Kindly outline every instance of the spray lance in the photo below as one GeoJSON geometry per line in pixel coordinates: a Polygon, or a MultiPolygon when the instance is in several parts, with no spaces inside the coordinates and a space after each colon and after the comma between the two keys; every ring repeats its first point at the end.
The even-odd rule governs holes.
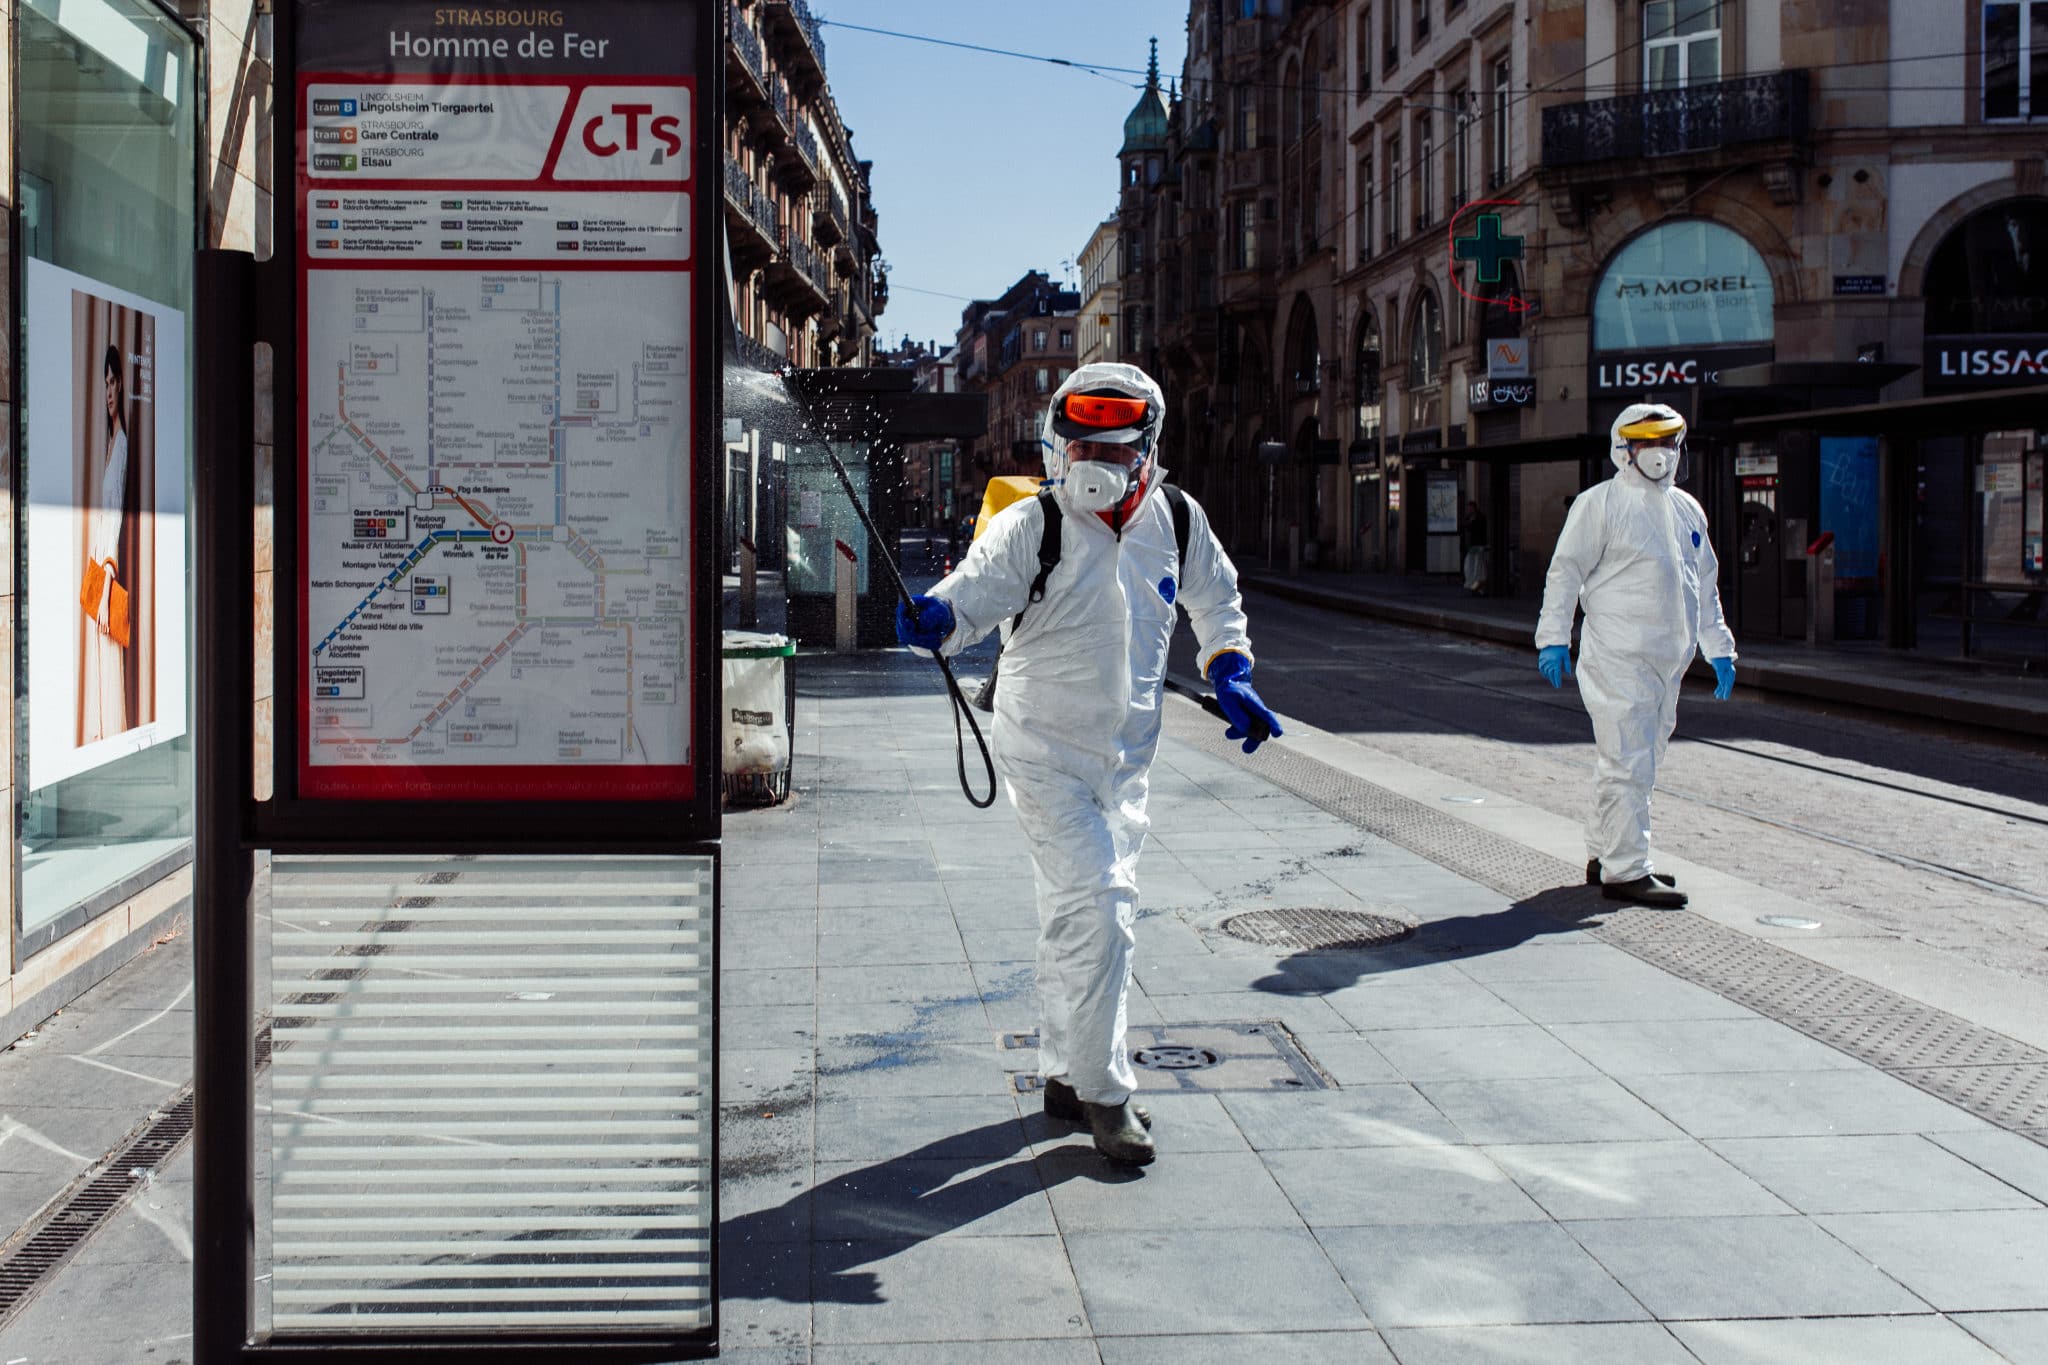
{"type": "MultiPolygon", "coordinates": [[[[997,780],[989,747],[947,659],[935,652],[932,657],[944,678],[951,699],[956,737],[956,756],[961,789],[971,804],[980,810],[993,806],[997,793],[997,780]],[[960,723],[963,715],[972,730],[985,766],[989,787],[986,797],[977,796],[971,788],[965,763],[964,736],[960,723]]],[[[856,513],[913,619],[918,618],[918,610],[893,558],[882,546],[882,538],[857,494],[843,465],[835,452],[828,450],[826,454],[856,513]]]]}

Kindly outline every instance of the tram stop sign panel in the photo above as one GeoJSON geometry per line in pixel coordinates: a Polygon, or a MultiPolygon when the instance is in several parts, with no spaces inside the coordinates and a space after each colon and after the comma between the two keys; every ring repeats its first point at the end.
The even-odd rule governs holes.
{"type": "MultiPolygon", "coordinates": [[[[280,14],[279,182],[292,201],[279,262],[296,292],[278,375],[299,397],[280,474],[282,601],[277,801],[233,803],[216,825],[254,809],[251,845],[270,849],[256,944],[218,956],[254,964],[254,1016],[270,1020],[252,1097],[268,1173],[250,1179],[256,1270],[247,1359],[359,1359],[666,1360],[715,1352],[717,827],[711,730],[716,580],[708,577],[716,370],[711,303],[696,270],[717,209],[699,198],[720,112],[715,12],[682,0],[584,0],[556,6],[463,7],[396,0],[297,0],[280,14]]],[[[252,1010],[208,998],[209,1015],[245,1025],[252,1010]]]]}
{"type": "Polygon", "coordinates": [[[705,778],[692,744],[703,666],[695,610],[697,367],[692,341],[700,253],[693,237],[700,85],[695,6],[624,0],[546,7],[463,7],[378,0],[300,0],[296,44],[299,510],[297,794],[310,799],[505,801],[688,801],[705,778]]]}

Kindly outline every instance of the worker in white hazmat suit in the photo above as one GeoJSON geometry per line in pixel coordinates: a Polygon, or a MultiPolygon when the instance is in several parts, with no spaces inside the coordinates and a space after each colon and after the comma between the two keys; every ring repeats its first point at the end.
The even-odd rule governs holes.
{"type": "Polygon", "coordinates": [[[1576,677],[1592,723],[1597,753],[1595,806],[1586,828],[1589,882],[1600,881],[1606,898],[1674,909],[1688,903],[1671,878],[1654,872],[1650,854],[1650,802],[1657,769],[1675,725],[1680,685],[1697,648],[1716,672],[1715,698],[1727,699],[1734,684],[1735,642],[1724,618],[1718,591],[1718,565],[1704,512],[1695,498],[1675,486],[1687,424],[1675,410],[1660,404],[1634,404],[1623,411],[1611,430],[1614,476],[1574,499],[1551,562],[1535,639],[1542,675],[1556,687],[1572,672],[1569,647],[1576,608],[1585,610],[1576,677]]]}
{"type": "Polygon", "coordinates": [[[1149,772],[1162,730],[1162,686],[1177,607],[1188,612],[1199,644],[1199,661],[1246,752],[1281,726],[1249,684],[1252,656],[1233,566],[1195,501],[1164,485],[1157,454],[1165,407],[1159,386],[1137,367],[1099,362],[1081,367],[1058,388],[1046,426],[1048,489],[1005,508],[975,543],[958,569],[898,613],[898,637],[909,646],[952,655],[1000,626],[1005,642],[993,721],[996,759],[1034,858],[1039,926],[1040,1063],[1048,1116],[1089,1123],[1096,1147],[1113,1160],[1142,1164],[1154,1158],[1148,1115],[1130,1102],[1136,1085],[1125,1039],[1137,899],[1136,867],[1146,834],[1149,772]],[[1185,530],[1186,556],[1177,548],[1176,505],[1185,530]]]}

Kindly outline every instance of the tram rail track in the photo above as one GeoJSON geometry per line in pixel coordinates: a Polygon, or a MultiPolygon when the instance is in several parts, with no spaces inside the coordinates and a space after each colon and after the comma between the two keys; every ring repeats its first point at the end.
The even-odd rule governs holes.
{"type": "MultiPolygon", "coordinates": [[[[1836,833],[1698,791],[1659,782],[1659,794],[1928,875],[1947,879],[1989,894],[2048,909],[2048,896],[1950,863],[1836,833]]],[[[1744,744],[1704,736],[1681,726],[1672,739],[1737,756],[2028,826],[2048,829],[2048,815],[1952,793],[1927,789],[1807,758],[1763,752],[1744,744]]],[[[1511,701],[1524,708],[1534,703],[1570,727],[1559,738],[1584,743],[1582,708],[1571,702],[1511,689],[1375,654],[1371,657],[1341,657],[1288,663],[1290,675],[1338,671],[1357,679],[1373,671],[1425,680],[1435,687],[1455,687],[1511,701]]],[[[1398,691],[1359,692],[1362,703],[1421,722],[1436,732],[1451,728],[1469,737],[1519,748],[1529,748],[1530,740],[1445,716],[1442,711],[1395,700],[1398,691]]],[[[1456,641],[1456,645],[1474,655],[1503,648],[1482,641],[1456,641]]],[[[1414,629],[1379,624],[1376,629],[1428,634],[1414,629]]],[[[1261,619],[1269,619],[1267,603],[1261,603],[1261,619]]],[[[2048,764],[2044,764],[2043,788],[2048,788],[2048,764]]],[[[2019,772],[2018,765],[1998,765],[2019,772]]],[[[1293,608],[1305,615],[1311,609],[1293,608]]]]}

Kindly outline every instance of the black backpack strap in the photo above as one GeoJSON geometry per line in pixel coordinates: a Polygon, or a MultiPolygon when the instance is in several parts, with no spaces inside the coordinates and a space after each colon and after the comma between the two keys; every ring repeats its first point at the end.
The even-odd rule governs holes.
{"type": "Polygon", "coordinates": [[[1189,509],[1189,501],[1183,490],[1171,483],[1165,483],[1161,490],[1170,505],[1178,557],[1176,576],[1184,580],[1190,533],[1191,515],[1189,509]]]}
{"type": "Polygon", "coordinates": [[[1043,516],[1041,541],[1038,553],[1039,570],[1031,585],[1027,605],[1012,619],[1012,634],[1019,628],[1030,605],[1040,602],[1043,598],[1049,577],[1060,561],[1063,514],[1049,487],[1036,494],[1043,516]]]}

